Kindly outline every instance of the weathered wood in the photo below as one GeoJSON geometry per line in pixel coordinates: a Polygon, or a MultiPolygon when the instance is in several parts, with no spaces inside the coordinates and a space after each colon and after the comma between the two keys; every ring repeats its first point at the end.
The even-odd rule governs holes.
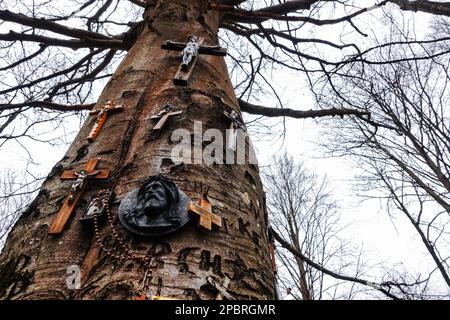
{"type": "Polygon", "coordinates": [[[198,226],[211,232],[213,230],[213,226],[216,228],[222,228],[222,218],[212,213],[212,205],[206,197],[204,197],[199,200],[199,204],[191,203],[189,206],[189,212],[199,215],[199,219],[198,226]]]}
{"type": "Polygon", "coordinates": [[[91,111],[88,115],[97,115],[97,118],[95,123],[92,129],[87,138],[87,141],[90,143],[94,142],[99,134],[108,116],[108,114],[119,113],[117,112],[122,112],[124,108],[123,107],[122,105],[114,106],[110,100],[105,105],[96,110],[91,111]]]}
{"type": "Polygon", "coordinates": [[[75,196],[72,201],[69,201],[69,197],[66,198],[61,208],[58,213],[53,220],[48,230],[48,234],[53,235],[59,235],[63,231],[64,227],[72,213],[73,213],[80,199],[81,195],[86,189],[86,185],[85,184],[75,196]]]}
{"type": "Polygon", "coordinates": [[[187,86],[190,78],[192,74],[198,58],[198,56],[195,56],[190,64],[185,68],[180,64],[180,65],[173,79],[173,81],[174,85],[183,86],[187,86]]]}
{"type": "MultiPolygon", "coordinates": [[[[208,46],[202,45],[204,41],[203,37],[197,40],[198,46],[198,54],[195,55],[189,65],[185,66],[181,63],[173,79],[174,85],[183,86],[187,86],[190,78],[195,67],[198,57],[198,55],[203,54],[217,56],[226,56],[228,50],[222,48],[218,45],[214,46],[208,46]]],[[[161,46],[162,49],[174,51],[183,51],[187,44],[188,43],[176,42],[168,40],[163,44],[161,46]]]]}
{"type": "Polygon", "coordinates": [[[210,277],[208,278],[208,282],[214,286],[216,287],[216,288],[219,292],[216,296],[215,300],[223,300],[224,296],[225,297],[229,300],[236,300],[227,292],[228,288],[231,282],[231,279],[227,276],[226,275],[224,281],[222,285],[218,284],[210,277]]]}
{"type": "MultiPolygon", "coordinates": [[[[60,177],[61,180],[72,180],[77,179],[77,176],[76,176],[74,171],[70,170],[65,170],[60,177]]],[[[96,170],[95,178],[98,179],[107,179],[109,176],[110,170],[108,169],[104,170],[96,170]]]]}
{"type": "MultiPolygon", "coordinates": [[[[200,45],[199,48],[199,54],[203,54],[219,56],[226,56],[227,54],[227,49],[225,48],[220,47],[219,45],[215,46],[210,46],[200,45]]],[[[163,45],[162,43],[161,48],[167,50],[178,51],[182,51],[186,45],[186,43],[171,41],[172,40],[167,40],[163,45]]]]}
{"type": "MultiPolygon", "coordinates": [[[[63,205],[56,216],[53,219],[48,231],[48,234],[55,235],[59,235],[63,230],[66,223],[76,207],[81,196],[87,187],[88,181],[83,180],[80,187],[76,190],[71,190],[63,205]]],[[[89,159],[84,168],[80,171],[68,170],[64,171],[61,176],[61,180],[76,180],[80,177],[76,172],[82,172],[86,174],[86,180],[97,179],[105,179],[109,177],[110,170],[95,170],[96,167],[100,159],[94,158],[96,159],[89,159]]]]}

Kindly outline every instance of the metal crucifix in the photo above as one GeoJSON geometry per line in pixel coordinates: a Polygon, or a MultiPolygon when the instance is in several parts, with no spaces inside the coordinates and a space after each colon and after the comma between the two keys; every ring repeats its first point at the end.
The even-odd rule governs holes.
{"type": "Polygon", "coordinates": [[[171,105],[164,105],[161,109],[161,111],[151,117],[152,120],[158,120],[157,124],[152,128],[152,132],[159,132],[164,126],[167,121],[171,116],[178,115],[182,113],[182,111],[175,111],[175,107],[171,105]]]}
{"type": "Polygon", "coordinates": [[[234,109],[230,112],[224,110],[224,115],[230,120],[229,129],[227,129],[226,141],[227,143],[227,148],[233,151],[236,151],[237,137],[237,129],[241,129],[246,132],[246,128],[244,124],[241,120],[238,114],[234,109]]]}
{"type": "Polygon", "coordinates": [[[56,235],[61,233],[70,216],[76,207],[79,200],[88,183],[89,180],[96,179],[107,179],[109,176],[110,170],[95,170],[95,169],[100,159],[95,158],[93,159],[89,159],[85,166],[85,168],[80,170],[65,170],[60,177],[61,180],[75,180],[71,187],[70,192],[60,210],[53,220],[48,230],[48,234],[56,235]]]}
{"type": "Polygon", "coordinates": [[[174,85],[187,86],[188,82],[193,70],[197,60],[198,54],[203,54],[219,56],[226,56],[227,50],[223,48],[218,45],[214,46],[208,46],[202,45],[204,39],[191,35],[189,38],[187,43],[178,42],[167,40],[161,47],[162,49],[176,51],[181,51],[180,56],[182,57],[182,61],[175,76],[173,80],[174,85]]]}
{"type": "Polygon", "coordinates": [[[98,109],[94,110],[89,113],[89,115],[97,115],[97,118],[95,123],[88,137],[87,138],[88,142],[91,143],[96,139],[99,134],[102,127],[106,121],[107,118],[109,113],[114,113],[123,111],[123,107],[122,105],[114,106],[112,101],[109,100],[105,105],[98,109]]]}

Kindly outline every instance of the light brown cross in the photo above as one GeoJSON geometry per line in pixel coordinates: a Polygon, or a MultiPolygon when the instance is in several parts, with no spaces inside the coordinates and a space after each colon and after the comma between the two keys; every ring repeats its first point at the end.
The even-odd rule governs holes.
{"type": "Polygon", "coordinates": [[[100,159],[95,158],[93,159],[89,159],[84,168],[80,170],[65,170],[60,177],[61,180],[75,180],[71,187],[71,190],[59,212],[54,218],[47,233],[55,235],[60,234],[69,218],[76,207],[78,202],[88,183],[88,180],[97,179],[106,179],[109,177],[110,169],[102,170],[95,170],[95,169],[100,159]]]}
{"type": "Polygon", "coordinates": [[[98,109],[94,110],[89,113],[89,115],[97,115],[97,118],[95,123],[88,137],[87,138],[88,142],[91,143],[96,140],[96,139],[99,134],[101,129],[106,121],[108,114],[113,113],[122,112],[124,108],[123,107],[122,105],[114,106],[112,101],[109,100],[105,105],[98,109]]]}
{"type": "Polygon", "coordinates": [[[222,285],[218,283],[210,276],[206,279],[210,284],[218,290],[218,294],[216,296],[215,300],[223,300],[224,297],[228,299],[229,300],[235,300],[235,299],[227,290],[231,280],[230,278],[226,276],[222,285]]]}
{"type": "Polygon", "coordinates": [[[198,225],[202,228],[211,231],[213,226],[218,228],[222,228],[222,218],[212,213],[212,205],[206,197],[204,197],[199,200],[199,205],[192,202],[189,205],[189,212],[199,215],[199,221],[198,225]]]}
{"type": "Polygon", "coordinates": [[[174,111],[174,107],[170,105],[165,105],[159,113],[150,117],[153,120],[158,120],[157,124],[152,128],[153,133],[154,132],[160,132],[160,131],[171,116],[179,115],[183,112],[181,111],[174,111]]]}

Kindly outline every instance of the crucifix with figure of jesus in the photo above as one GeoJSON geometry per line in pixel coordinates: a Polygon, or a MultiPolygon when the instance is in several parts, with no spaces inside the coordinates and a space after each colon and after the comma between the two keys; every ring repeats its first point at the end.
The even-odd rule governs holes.
{"type": "Polygon", "coordinates": [[[204,39],[191,35],[189,38],[187,43],[177,42],[169,40],[162,44],[161,48],[166,50],[177,51],[181,51],[180,56],[182,57],[182,61],[175,76],[173,80],[174,85],[187,86],[192,73],[196,63],[199,54],[202,54],[218,56],[226,56],[227,50],[223,48],[218,45],[213,46],[209,46],[203,45],[204,39]]]}
{"type": "Polygon", "coordinates": [[[110,171],[109,169],[100,170],[96,169],[99,159],[94,157],[93,159],[89,159],[84,168],[79,170],[65,170],[60,177],[61,180],[75,180],[72,185],[69,193],[63,205],[56,216],[54,218],[48,230],[48,234],[59,235],[63,230],[65,225],[77,206],[78,202],[86,188],[89,180],[106,179],[109,177],[110,171]]]}

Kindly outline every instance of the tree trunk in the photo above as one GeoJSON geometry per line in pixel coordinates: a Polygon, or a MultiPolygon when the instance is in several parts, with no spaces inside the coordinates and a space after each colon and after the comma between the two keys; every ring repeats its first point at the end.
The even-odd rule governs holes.
{"type": "MultiPolygon", "coordinates": [[[[216,44],[220,13],[207,10],[207,1],[166,0],[159,6],[149,6],[144,13],[147,24],[101,94],[96,109],[110,99],[125,106],[123,112],[109,116],[96,141],[89,145],[85,140],[95,121],[95,116],[89,117],[63,159],[55,166],[42,186],[38,196],[15,225],[9,236],[0,258],[0,297],[4,299],[131,299],[136,296],[147,269],[135,260],[122,261],[106,254],[101,248],[93,230],[88,229],[78,221],[90,199],[105,187],[112,188],[120,201],[130,191],[139,187],[144,179],[152,175],[162,174],[170,178],[192,199],[199,199],[207,189],[215,213],[223,218],[223,227],[217,231],[207,232],[199,230],[193,218],[184,228],[172,234],[154,239],[135,236],[125,230],[115,217],[116,229],[129,248],[150,258],[149,291],[155,295],[180,299],[215,299],[217,291],[207,283],[209,275],[222,284],[227,275],[231,280],[227,291],[237,299],[271,299],[275,297],[274,278],[268,252],[267,223],[263,188],[256,165],[198,164],[175,165],[171,159],[171,150],[176,144],[170,140],[173,129],[183,128],[193,132],[193,121],[202,121],[203,129],[216,128],[225,133],[228,124],[222,113],[226,107],[240,112],[223,57],[200,55],[187,88],[174,86],[172,80],[180,63],[179,53],[161,49],[161,44],[166,40],[185,42],[191,34],[204,38],[207,45],[216,44]],[[84,192],[77,208],[59,236],[47,234],[50,223],[61,207],[68,194],[73,181],[61,181],[59,177],[63,169],[81,169],[89,158],[100,158],[98,169],[111,168],[110,178],[103,182],[92,182],[84,192]],[[155,123],[149,118],[168,102],[184,111],[180,116],[170,118],[157,138],[150,138],[149,133],[155,123]],[[66,285],[68,266],[79,265],[81,272],[81,289],[71,289],[66,285]]],[[[99,231],[101,243],[113,251],[118,245],[110,224],[106,223],[99,231]]],[[[112,215],[117,216],[119,200],[111,205],[112,215]]]]}

